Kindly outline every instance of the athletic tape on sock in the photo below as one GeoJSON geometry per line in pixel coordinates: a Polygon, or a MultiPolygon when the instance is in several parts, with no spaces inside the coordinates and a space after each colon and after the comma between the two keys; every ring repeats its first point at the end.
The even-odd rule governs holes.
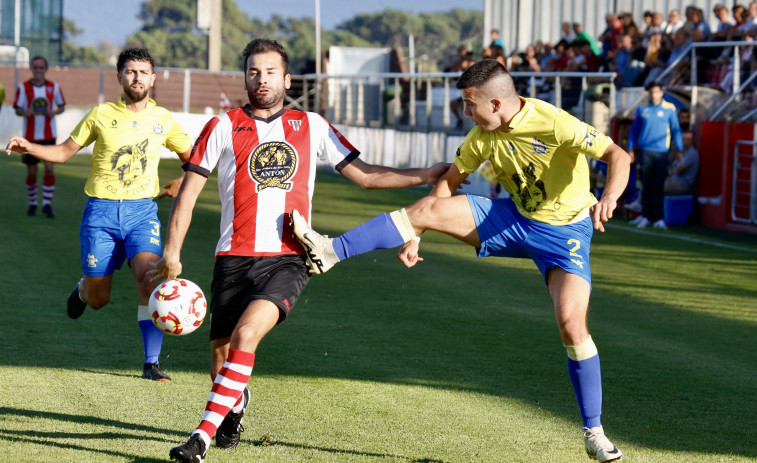
{"type": "Polygon", "coordinates": [[[152,320],[152,315],[151,317],[149,306],[147,305],[138,305],[138,311],[137,313],[138,321],[148,320],[152,320]]]}
{"type": "Polygon", "coordinates": [[[575,361],[580,361],[588,359],[598,354],[597,349],[590,335],[585,341],[578,345],[574,346],[565,346],[569,358],[575,361]]]}
{"type": "Polygon", "coordinates": [[[407,214],[405,208],[399,209],[401,210],[391,212],[389,215],[391,219],[395,225],[401,236],[405,242],[409,241],[415,238],[416,234],[407,214]]]}

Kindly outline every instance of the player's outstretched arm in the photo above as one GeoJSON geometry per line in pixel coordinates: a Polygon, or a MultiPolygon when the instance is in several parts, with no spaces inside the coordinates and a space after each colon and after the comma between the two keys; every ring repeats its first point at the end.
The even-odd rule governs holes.
{"type": "Polygon", "coordinates": [[[172,207],[163,255],[158,261],[153,264],[153,269],[148,272],[148,276],[153,283],[163,279],[173,279],[180,275],[182,271],[180,256],[182,246],[192,219],[192,214],[196,201],[208,178],[191,171],[186,174],[172,207]]]}
{"type": "Polygon", "coordinates": [[[434,185],[437,181],[447,170],[450,164],[446,163],[439,163],[427,168],[415,168],[401,169],[377,165],[368,164],[357,158],[342,169],[341,173],[354,182],[364,188],[373,189],[400,188],[427,184],[434,185]]]}
{"type": "Polygon", "coordinates": [[[608,147],[600,160],[607,163],[608,167],[607,174],[607,181],[600,200],[591,210],[591,215],[595,230],[603,232],[605,231],[603,223],[609,221],[617,205],[617,202],[627,186],[630,169],[631,157],[627,152],[617,145],[613,143],[608,147]]]}
{"type": "Polygon", "coordinates": [[[56,145],[42,145],[30,142],[24,137],[14,136],[10,138],[6,148],[6,152],[9,156],[13,151],[23,154],[31,154],[41,160],[56,163],[63,163],[81,149],[81,146],[74,142],[70,137],[60,144],[56,145]]]}

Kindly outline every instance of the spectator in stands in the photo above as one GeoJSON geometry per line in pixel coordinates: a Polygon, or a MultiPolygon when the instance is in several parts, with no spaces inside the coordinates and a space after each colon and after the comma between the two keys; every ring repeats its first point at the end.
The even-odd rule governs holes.
{"type": "Polygon", "coordinates": [[[576,41],[580,41],[582,40],[588,42],[591,50],[594,55],[598,56],[602,53],[597,43],[592,36],[584,32],[580,23],[573,23],[573,29],[576,35],[576,41]]]}
{"type": "Polygon", "coordinates": [[[542,55],[539,61],[539,64],[542,69],[546,68],[549,62],[557,56],[550,42],[545,42],[544,44],[543,51],[542,55]]]}
{"type": "Polygon", "coordinates": [[[568,51],[570,47],[568,42],[561,40],[555,46],[553,52],[553,57],[541,65],[543,69],[548,72],[557,72],[565,69],[569,60],[568,51]]]}
{"type": "MultiPolygon", "coordinates": [[[[617,46],[619,39],[623,32],[623,24],[618,16],[614,14],[608,14],[605,18],[607,26],[601,34],[600,33],[599,39],[602,44],[602,48],[599,54],[601,58],[605,59],[617,46]]],[[[579,23],[574,23],[574,31],[576,26],[579,23]]],[[[576,32],[576,39],[578,39],[578,32],[576,32]]]]}
{"type": "Polygon", "coordinates": [[[690,33],[694,30],[700,30],[705,40],[709,39],[711,35],[711,30],[708,24],[704,19],[704,14],[702,9],[690,5],[686,10],[687,21],[683,29],[690,33]]]}
{"type": "Polygon", "coordinates": [[[656,80],[657,76],[661,74],[666,67],[668,58],[670,52],[667,43],[670,40],[665,36],[661,34],[653,34],[649,40],[644,60],[645,68],[642,76],[645,84],[656,80]]]}
{"type": "Polygon", "coordinates": [[[651,35],[652,31],[652,29],[653,13],[648,10],[643,13],[644,30],[643,33],[646,36],[651,35]]]}
{"type": "Polygon", "coordinates": [[[667,23],[664,18],[663,14],[660,12],[653,12],[652,33],[658,32],[656,33],[663,33],[666,27],[667,27],[667,23]]]}
{"type": "Polygon", "coordinates": [[[490,32],[491,41],[489,46],[491,47],[495,47],[495,46],[499,47],[502,51],[502,56],[506,56],[506,50],[502,40],[501,39],[499,35],[499,31],[496,29],[492,29],[490,32]]]}
{"type": "Polygon", "coordinates": [[[638,36],[632,37],[626,34],[621,39],[621,44],[618,50],[614,54],[614,59],[609,68],[617,73],[616,83],[619,87],[624,86],[635,86],[644,69],[644,55],[645,51],[638,36]]]}
{"type": "Polygon", "coordinates": [[[623,26],[623,33],[628,34],[632,36],[639,35],[640,31],[633,18],[633,15],[630,13],[623,13],[618,16],[623,26]]]}
{"type": "Polygon", "coordinates": [[[563,22],[561,26],[562,34],[560,40],[564,41],[568,44],[575,40],[575,33],[572,31],[570,22],[563,22]]]}
{"type": "Polygon", "coordinates": [[[684,132],[690,129],[690,110],[686,108],[681,108],[678,112],[679,125],[684,132]]]}
{"type": "Polygon", "coordinates": [[[663,32],[667,35],[671,35],[683,27],[685,23],[684,23],[680,14],[679,10],[673,8],[669,13],[668,20],[663,32]]]}
{"type": "Polygon", "coordinates": [[[690,130],[685,130],[682,135],[683,143],[683,150],[676,153],[675,158],[668,169],[668,176],[664,183],[664,195],[690,195],[695,194],[695,189],[697,181],[699,166],[699,153],[694,144],[694,133],[690,130]]]}
{"type": "Polygon", "coordinates": [[[637,107],[629,135],[628,147],[634,154],[634,158],[640,163],[642,187],[642,214],[632,222],[636,224],[638,228],[646,228],[651,224],[656,228],[667,229],[664,219],[664,185],[667,173],[670,145],[671,139],[678,151],[683,151],[682,135],[675,107],[672,103],[663,100],[664,94],[661,84],[657,82],[652,82],[646,88],[649,94],[649,102],[637,107]]]}
{"type": "MultiPolygon", "coordinates": [[[[472,55],[463,44],[458,47],[456,59],[452,63],[446,70],[446,72],[464,72],[469,66],[475,62],[472,55]]],[[[463,102],[461,94],[459,97],[450,100],[450,108],[456,119],[456,129],[460,130],[463,129],[463,116],[462,112],[463,108],[463,102]]]]}
{"type": "Polygon", "coordinates": [[[724,40],[726,37],[729,30],[736,25],[736,21],[730,14],[727,8],[721,4],[717,3],[713,8],[713,14],[717,17],[719,22],[716,31],[712,35],[713,40],[724,40]]]}

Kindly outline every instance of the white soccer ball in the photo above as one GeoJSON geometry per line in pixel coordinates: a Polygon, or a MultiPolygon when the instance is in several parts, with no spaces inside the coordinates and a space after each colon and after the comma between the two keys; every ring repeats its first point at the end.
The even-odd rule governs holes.
{"type": "Polygon", "coordinates": [[[154,324],[163,332],[174,335],[185,335],[193,332],[202,324],[207,312],[207,304],[204,294],[198,285],[186,279],[178,278],[165,281],[155,288],[150,297],[149,304],[150,311],[154,324]]]}

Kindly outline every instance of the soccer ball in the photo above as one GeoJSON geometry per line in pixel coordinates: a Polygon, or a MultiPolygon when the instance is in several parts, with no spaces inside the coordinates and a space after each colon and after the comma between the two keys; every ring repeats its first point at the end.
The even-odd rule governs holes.
{"type": "Polygon", "coordinates": [[[174,335],[185,335],[193,332],[202,324],[207,312],[207,302],[201,289],[194,283],[185,279],[177,278],[175,279],[167,280],[160,284],[152,293],[149,300],[149,307],[153,322],[163,332],[174,335]]]}

